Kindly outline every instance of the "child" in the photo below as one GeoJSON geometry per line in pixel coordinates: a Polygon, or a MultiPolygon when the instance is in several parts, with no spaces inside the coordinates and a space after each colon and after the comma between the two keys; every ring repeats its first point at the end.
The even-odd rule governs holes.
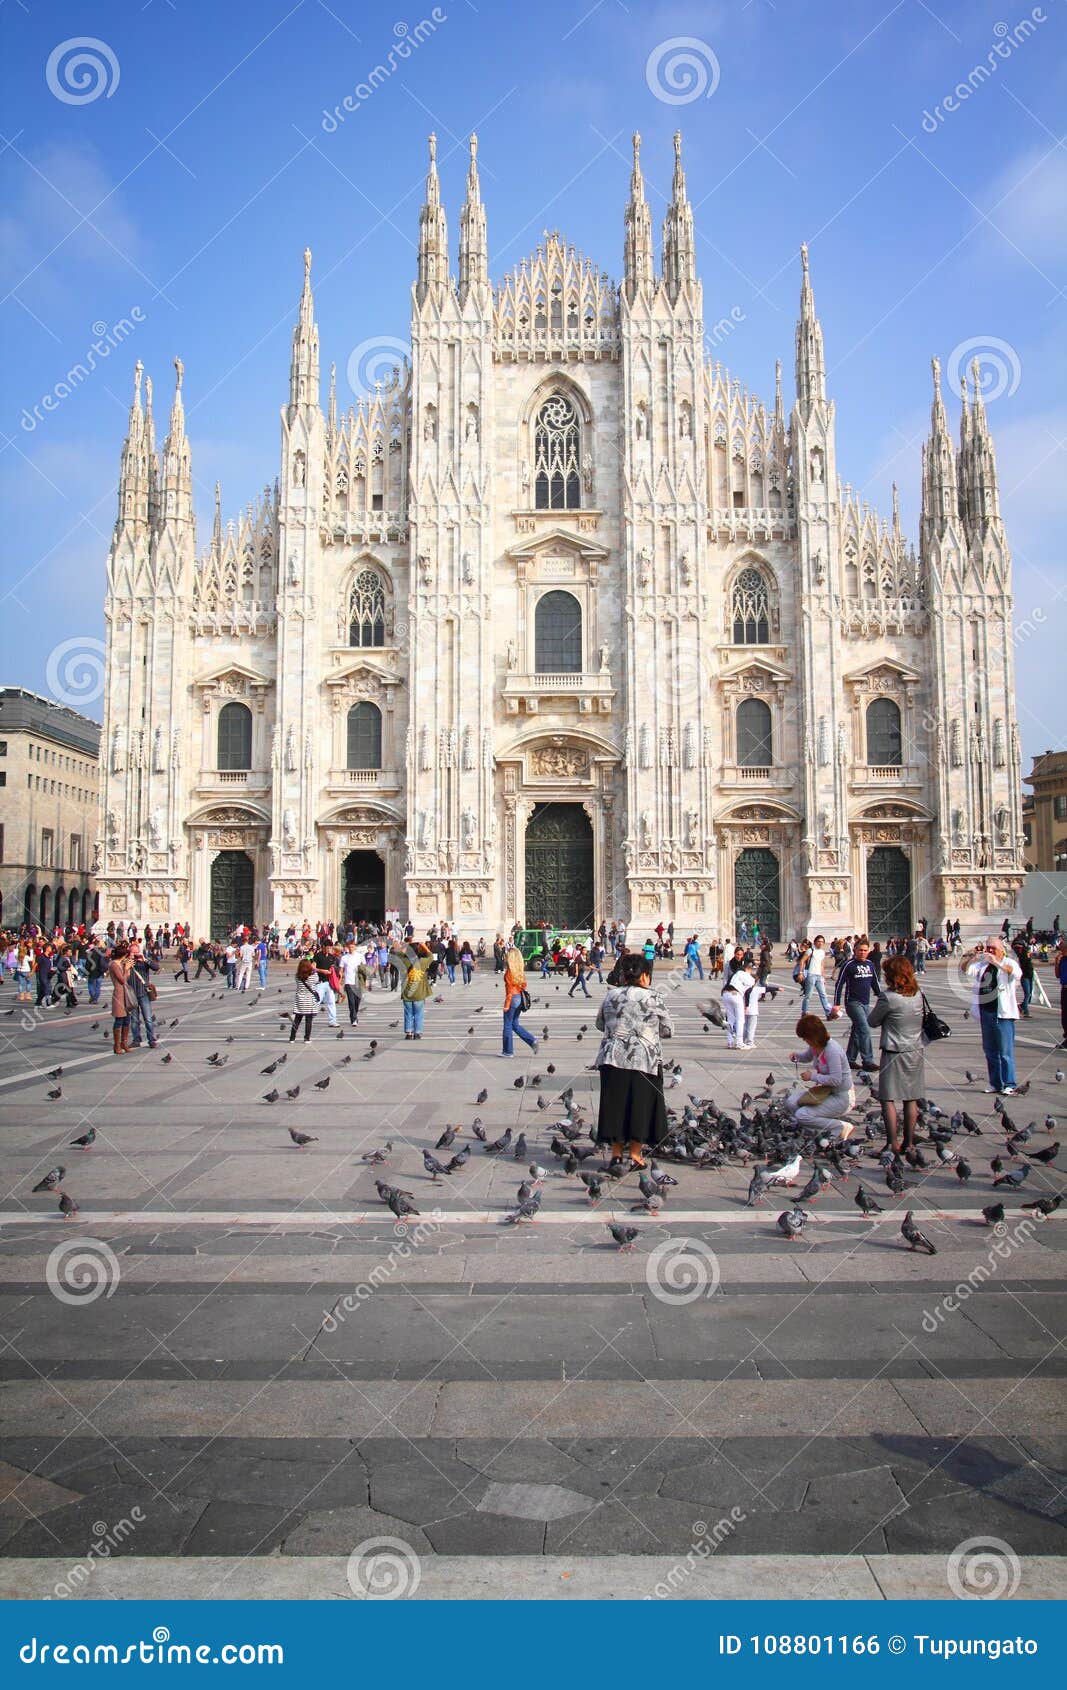
{"type": "Polygon", "coordinates": [[[744,992],[744,1016],[740,1048],[754,1050],[758,1023],[760,1002],[765,990],[764,985],[758,979],[744,992]]]}
{"type": "Polygon", "coordinates": [[[745,966],[738,966],[731,973],[722,993],[722,1005],[727,1018],[726,1043],[728,1049],[745,1048],[746,995],[757,985],[755,978],[745,966]]]}

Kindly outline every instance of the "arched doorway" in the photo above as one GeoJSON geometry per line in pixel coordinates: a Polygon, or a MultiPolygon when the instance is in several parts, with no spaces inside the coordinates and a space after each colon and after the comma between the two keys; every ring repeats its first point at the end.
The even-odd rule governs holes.
{"type": "Polygon", "coordinates": [[[762,935],[773,942],[781,939],[781,899],[779,862],[774,852],[765,847],[753,847],[741,850],[735,862],[734,897],[736,928],[744,921],[750,931],[757,922],[762,935]]]}
{"type": "Polygon", "coordinates": [[[385,862],[374,850],[352,850],[344,859],[342,880],[343,888],[343,920],[378,922],[385,918],[385,862]]]}
{"type": "Polygon", "coordinates": [[[30,883],[26,888],[24,896],[24,923],[29,924],[34,924],[38,921],[37,889],[35,883],[30,883]]]}
{"type": "Polygon", "coordinates": [[[591,823],[581,804],[542,804],[535,809],[528,822],[525,839],[525,913],[528,927],[546,920],[551,926],[585,929],[593,926],[595,906],[594,885],[594,846],[591,823]]]}
{"type": "Polygon", "coordinates": [[[79,898],[77,891],[72,889],[68,895],[68,904],[67,919],[69,924],[73,926],[77,925],[78,921],[79,898]]]}
{"type": "Polygon", "coordinates": [[[217,855],[211,866],[211,914],[210,921],[212,938],[227,939],[237,926],[252,924],[254,905],[254,869],[252,861],[245,852],[238,850],[224,850],[217,855]]]}
{"type": "Polygon", "coordinates": [[[92,901],[90,892],[87,888],[82,894],[81,905],[81,921],[85,926],[90,924],[92,911],[91,908],[92,901]]]}
{"type": "Polygon", "coordinates": [[[894,846],[878,846],[871,850],[867,859],[867,931],[872,938],[885,939],[910,933],[913,927],[911,908],[911,864],[904,850],[894,846]]]}
{"type": "Polygon", "coordinates": [[[39,924],[47,933],[50,925],[52,913],[52,892],[49,886],[41,888],[39,908],[39,924]]]}

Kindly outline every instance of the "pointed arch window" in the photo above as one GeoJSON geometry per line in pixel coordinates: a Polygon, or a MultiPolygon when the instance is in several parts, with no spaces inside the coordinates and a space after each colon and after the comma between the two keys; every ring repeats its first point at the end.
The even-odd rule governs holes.
{"type": "Polygon", "coordinates": [[[562,510],[579,508],[581,501],[580,463],[581,459],[580,425],[575,406],[565,394],[555,393],[546,400],[537,413],[534,431],[534,451],[535,505],[537,509],[562,510]]]}
{"type": "Polygon", "coordinates": [[[386,645],[386,599],[384,582],[376,570],[366,569],[358,573],[351,590],[348,609],[349,627],[349,645],[356,647],[380,647],[386,645]]]}
{"type": "Polygon", "coordinates": [[[539,674],[580,674],[582,667],[582,612],[580,603],[573,594],[560,590],[547,592],[538,602],[535,614],[535,671],[539,674]]]}
{"type": "Polygon", "coordinates": [[[252,752],[252,712],[246,705],[230,701],[219,711],[217,737],[218,769],[222,771],[246,771],[251,768],[252,752]]]}
{"type": "Polygon", "coordinates": [[[900,708],[892,699],[878,698],[871,702],[866,713],[867,760],[869,765],[885,767],[899,767],[902,763],[902,721],[900,708]]]}
{"type": "Polygon", "coordinates": [[[732,640],[735,645],[768,644],[770,636],[770,606],[767,580],[760,570],[750,567],[741,571],[733,587],[731,608],[732,640]]]}
{"type": "Polygon", "coordinates": [[[738,707],[736,718],[736,739],[737,762],[740,767],[770,768],[773,764],[773,725],[771,709],[764,701],[757,699],[746,699],[738,707]]]}
{"type": "Polygon", "coordinates": [[[382,715],[377,706],[368,701],[360,701],[349,710],[347,721],[346,767],[350,770],[379,770],[382,765],[382,715]]]}

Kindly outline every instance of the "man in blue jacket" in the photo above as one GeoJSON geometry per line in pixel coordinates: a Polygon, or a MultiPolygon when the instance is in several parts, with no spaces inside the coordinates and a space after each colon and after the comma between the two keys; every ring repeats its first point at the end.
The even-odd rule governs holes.
{"type": "Polygon", "coordinates": [[[865,935],[856,940],[853,956],[840,968],[836,984],[832,1016],[839,1017],[843,1007],[852,1024],[846,1054],[851,1067],[873,1072],[878,1066],[874,1058],[868,1015],[872,994],[876,999],[881,993],[875,969],[869,959],[870,947],[865,935]]]}

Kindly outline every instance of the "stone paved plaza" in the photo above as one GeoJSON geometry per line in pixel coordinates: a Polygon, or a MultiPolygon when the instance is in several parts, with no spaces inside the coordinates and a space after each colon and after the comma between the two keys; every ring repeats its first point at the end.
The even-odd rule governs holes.
{"type": "MultiPolygon", "coordinates": [[[[8,982],[0,992],[2,1415],[0,1450],[0,1595],[349,1596],[351,1552],[382,1537],[400,1540],[427,1596],[953,1596],[948,1559],[972,1538],[993,1538],[1018,1596],[1060,1594],[1064,1528],[1064,1227],[1060,1216],[1019,1230],[1023,1202],[1062,1190],[1062,1173],[1034,1163],[998,1241],[980,1219],[993,1196],[989,1160],[1003,1148],[965,1000],[935,966],[924,983],[955,1035],[927,1052],[928,1092],[946,1112],[966,1107],[983,1133],[957,1142],[974,1171],[969,1185],[935,1165],[893,1199],[872,1153],[861,1176],[885,1212],[868,1222],[854,1206],[855,1179],[822,1195],[803,1241],[789,1246],[774,1227],[781,1200],[746,1208],[746,1170],[682,1171],[660,1216],[637,1216],[637,1249],[620,1254],[605,1226],[639,1200],[632,1175],[594,1210],[548,1149],[564,1085],[595,1119],[595,1004],[538,981],[528,1025],[550,1032],[540,1051],[500,1061],[500,983],[486,971],[469,987],[441,985],[419,1046],[403,1042],[396,997],[370,993],[357,1030],[318,1021],[311,1046],[287,1044],[290,971],[273,965],[266,992],[240,997],[211,982],[160,985],[161,1049],[112,1057],[107,1007],[24,1015],[8,982]],[[525,1166],[475,1147],[464,1171],[434,1186],[421,1161],[450,1121],[464,1130],[479,1115],[491,1140],[510,1127],[549,1170],[541,1216],[529,1226],[501,1224],[525,1166]],[[373,1186],[380,1175],[414,1193],[421,1216],[399,1232],[373,1186]],[[57,1162],[80,1211],[69,1223],[32,1186],[57,1162]],[[651,1252],[676,1240],[719,1289],[695,1288],[651,1252]],[[935,1258],[909,1253],[898,1231],[908,1205],[939,1250],[935,1258]],[[394,1150],[381,1168],[361,1159],[390,1140],[394,1150]],[[289,1125],[315,1136],[304,1150],[290,1143],[289,1125]],[[94,1126],[92,1150],[67,1147],[94,1126]]],[[[696,1012],[709,987],[670,978],[679,1107],[690,1092],[735,1110],[744,1092],[787,1083],[798,995],[783,966],[754,1053],[729,1052],[696,1012]]],[[[1067,1106],[1057,1015],[1044,1007],[1019,1028],[1019,1073],[1032,1090],[1007,1105],[1016,1125],[1039,1124],[1028,1149],[1050,1144],[1043,1120],[1067,1106]]]]}

